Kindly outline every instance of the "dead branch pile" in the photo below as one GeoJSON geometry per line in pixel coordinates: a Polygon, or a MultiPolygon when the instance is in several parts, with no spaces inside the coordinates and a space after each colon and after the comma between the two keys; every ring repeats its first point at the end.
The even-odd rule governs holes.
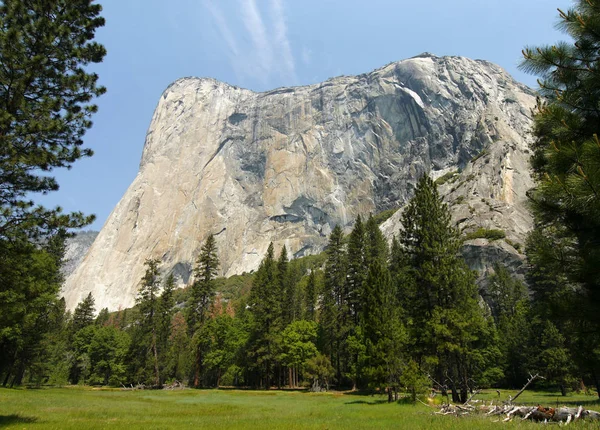
{"type": "Polygon", "coordinates": [[[163,385],[163,389],[170,390],[180,389],[184,389],[185,388],[184,384],[176,380],[173,383],[169,384],[165,384],[163,385]]]}
{"type": "Polygon", "coordinates": [[[551,422],[568,423],[582,419],[595,420],[600,420],[600,413],[592,410],[585,410],[581,405],[577,408],[562,407],[558,408],[548,408],[541,406],[518,406],[513,404],[514,400],[521,395],[530,384],[537,378],[542,378],[537,374],[535,375],[530,375],[530,378],[523,388],[513,397],[504,402],[502,406],[493,404],[477,406],[473,404],[479,402],[473,399],[480,391],[475,391],[463,405],[444,404],[436,414],[445,415],[463,416],[478,413],[483,413],[488,416],[498,416],[505,415],[504,422],[510,421],[517,417],[523,420],[531,420],[539,422],[551,422]]]}
{"type": "Polygon", "coordinates": [[[542,406],[518,406],[506,404],[501,406],[495,405],[482,405],[478,406],[468,403],[460,405],[444,404],[436,414],[442,415],[465,416],[480,413],[490,416],[505,416],[503,420],[505,422],[510,421],[518,417],[524,420],[531,420],[539,422],[561,422],[568,423],[582,419],[593,420],[600,420],[600,413],[595,411],[583,409],[582,405],[577,408],[562,407],[558,408],[546,408],[542,406]]]}
{"type": "Polygon", "coordinates": [[[561,408],[546,408],[542,406],[522,406],[505,405],[501,406],[494,406],[485,414],[489,416],[500,415],[505,415],[504,421],[510,421],[516,417],[520,417],[523,421],[528,419],[539,422],[563,422],[568,423],[582,419],[600,420],[600,413],[589,410],[585,410],[581,405],[577,408],[559,407],[561,408]]]}

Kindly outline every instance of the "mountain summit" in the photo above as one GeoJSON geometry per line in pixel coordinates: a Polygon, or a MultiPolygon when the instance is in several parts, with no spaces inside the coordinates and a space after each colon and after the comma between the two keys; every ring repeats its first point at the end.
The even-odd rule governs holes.
{"type": "MultiPolygon", "coordinates": [[[[212,232],[216,237],[223,276],[256,270],[270,242],[278,249],[285,244],[294,257],[321,252],[334,225],[350,228],[356,216],[400,207],[408,201],[421,174],[438,178],[457,225],[466,233],[480,229],[502,229],[508,240],[477,239],[466,243],[466,254],[472,266],[483,270],[490,259],[507,259],[519,265],[518,245],[532,225],[525,207],[525,192],[533,185],[528,168],[528,139],[535,94],[496,65],[485,61],[423,54],[361,75],[336,77],[319,84],[279,89],[258,93],[206,78],[183,78],[170,85],[161,96],[149,128],[138,175],[114,209],[83,261],[65,282],[64,295],[71,309],[92,290],[98,308],[116,309],[133,305],[146,258],[160,258],[162,273],[174,273],[181,283],[188,283],[203,240],[212,232]]],[[[397,232],[399,212],[381,227],[389,237],[397,232]]]]}

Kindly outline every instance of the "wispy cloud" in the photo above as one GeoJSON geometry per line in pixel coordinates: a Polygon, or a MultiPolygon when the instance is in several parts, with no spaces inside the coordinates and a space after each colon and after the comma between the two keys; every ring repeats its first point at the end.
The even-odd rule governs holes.
{"type": "Polygon", "coordinates": [[[271,7],[274,26],[275,39],[275,43],[282,56],[282,77],[291,77],[294,84],[297,81],[295,69],[295,62],[292,53],[289,39],[287,33],[287,25],[282,2],[281,0],[271,0],[271,7]]]}
{"type": "Polygon", "coordinates": [[[213,4],[210,0],[205,0],[205,5],[211,14],[213,18],[214,22],[232,54],[236,56],[239,55],[239,52],[235,37],[231,31],[228,24],[223,15],[220,9],[213,4]]]}
{"type": "MultiPolygon", "coordinates": [[[[259,81],[263,86],[272,85],[274,77],[278,77],[278,83],[289,84],[297,84],[295,62],[288,34],[284,5],[282,0],[270,0],[267,13],[263,15],[255,0],[239,0],[239,14],[225,15],[216,3],[210,0],[205,0],[205,4],[212,17],[217,30],[224,40],[229,52],[230,61],[237,74],[259,81]],[[235,20],[241,20],[242,26],[235,26],[235,20]],[[250,42],[248,46],[244,46],[246,39],[250,42]],[[243,31],[231,31],[242,27],[243,31]]],[[[263,5],[268,3],[259,3],[263,5]]]]}

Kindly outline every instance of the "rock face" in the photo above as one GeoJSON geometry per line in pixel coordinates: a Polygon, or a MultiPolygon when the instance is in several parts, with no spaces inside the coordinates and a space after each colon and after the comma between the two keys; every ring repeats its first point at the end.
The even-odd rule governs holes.
{"type": "MultiPolygon", "coordinates": [[[[404,205],[412,195],[416,182],[423,173],[437,178],[461,170],[440,188],[460,228],[468,232],[479,227],[503,229],[512,243],[520,243],[532,224],[524,205],[525,191],[533,185],[528,170],[527,142],[531,108],[535,100],[532,91],[512,79],[503,69],[489,62],[456,57],[425,55],[394,63],[364,75],[334,78],[320,84],[257,93],[210,79],[182,78],[168,87],[161,97],[148,130],[139,173],[110,216],[84,260],[67,280],[64,293],[70,308],[93,290],[97,307],[113,309],[133,305],[146,258],[159,258],[163,273],[175,272],[181,283],[188,283],[202,242],[210,232],[216,235],[222,272],[226,276],[256,269],[271,240],[277,250],[285,244],[294,257],[322,251],[335,224],[350,228],[355,217],[404,205]]],[[[469,242],[466,254],[473,266],[489,267],[485,255],[499,254],[518,263],[519,255],[512,245],[477,240],[469,242]]],[[[399,212],[381,227],[389,237],[398,230],[399,212]]]]}
{"type": "Polygon", "coordinates": [[[66,246],[64,260],[61,270],[65,277],[69,277],[74,270],[78,267],[97,236],[99,232],[93,231],[83,231],[66,240],[66,246]]]}

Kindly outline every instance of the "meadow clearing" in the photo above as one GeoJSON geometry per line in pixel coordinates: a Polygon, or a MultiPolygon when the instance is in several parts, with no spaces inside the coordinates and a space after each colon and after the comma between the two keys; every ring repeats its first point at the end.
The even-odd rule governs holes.
{"type": "MultiPolygon", "coordinates": [[[[509,423],[497,422],[499,417],[474,416],[462,418],[434,415],[435,409],[419,403],[387,403],[386,396],[336,392],[322,393],[310,393],[301,391],[200,390],[127,391],[115,389],[97,389],[86,387],[66,387],[61,388],[21,389],[0,389],[0,428],[13,429],[93,429],[112,428],[145,429],[189,428],[204,429],[370,429],[452,429],[539,428],[540,424],[517,420],[509,423]]],[[[585,408],[600,410],[600,403],[597,396],[573,395],[561,399],[558,393],[526,392],[518,399],[525,404],[542,404],[547,406],[583,404],[585,408]]],[[[580,422],[570,424],[570,428],[600,428],[600,423],[580,422]]],[[[480,394],[479,398],[487,402],[498,397],[494,389],[480,394]]],[[[501,400],[515,392],[502,391],[501,400]]]]}

